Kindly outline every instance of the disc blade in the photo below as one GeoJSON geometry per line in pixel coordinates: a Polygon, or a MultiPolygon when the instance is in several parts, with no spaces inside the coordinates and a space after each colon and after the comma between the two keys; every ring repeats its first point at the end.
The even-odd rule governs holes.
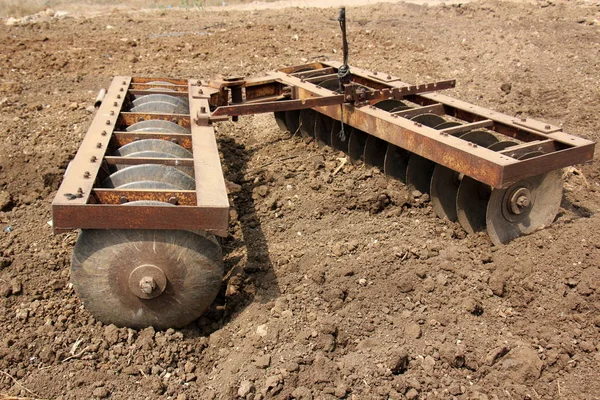
{"type": "Polygon", "coordinates": [[[398,108],[402,109],[406,107],[407,108],[406,104],[399,100],[391,99],[386,99],[373,104],[376,108],[386,111],[390,111],[390,112],[398,108]]]}
{"type": "Polygon", "coordinates": [[[285,112],[285,123],[289,131],[292,135],[296,135],[299,131],[300,123],[299,117],[300,119],[300,110],[291,110],[285,112]]]}
{"type": "Polygon", "coordinates": [[[126,187],[131,188],[136,187],[143,188],[143,182],[147,181],[154,182],[161,182],[182,190],[195,190],[195,182],[192,177],[174,167],[158,164],[141,164],[124,168],[112,174],[102,182],[102,187],[109,188],[122,188],[126,187]]]}
{"type": "Polygon", "coordinates": [[[174,105],[170,103],[164,102],[157,101],[153,102],[150,102],[134,107],[129,111],[139,113],[150,113],[173,114],[189,114],[189,110],[185,107],[174,105]]]}
{"type": "Polygon", "coordinates": [[[139,329],[152,326],[156,329],[178,328],[186,325],[198,318],[213,302],[220,288],[223,274],[221,247],[214,241],[189,231],[165,230],[82,230],[75,245],[71,266],[71,283],[85,307],[97,319],[105,324],[114,324],[118,326],[139,329]],[[135,293],[141,277],[133,272],[141,268],[152,276],[154,298],[142,298],[135,293]]]}
{"type": "Polygon", "coordinates": [[[366,165],[381,168],[379,169],[383,170],[386,152],[388,143],[372,135],[368,135],[366,139],[364,150],[364,161],[366,165]]]}
{"type": "Polygon", "coordinates": [[[133,107],[139,106],[151,102],[164,102],[172,104],[176,106],[181,106],[185,108],[189,108],[189,101],[184,97],[178,97],[170,95],[158,94],[151,94],[147,95],[137,96],[132,102],[133,107]]]}
{"type": "Polygon", "coordinates": [[[316,120],[315,125],[315,137],[320,145],[331,145],[331,132],[334,121],[333,119],[323,114],[319,113],[316,120]]]}
{"type": "Polygon", "coordinates": [[[360,160],[364,160],[364,155],[366,140],[369,135],[363,131],[353,128],[350,133],[350,136],[348,146],[348,155],[353,162],[360,160]]]}
{"type": "Polygon", "coordinates": [[[430,187],[430,195],[432,207],[437,216],[442,219],[446,218],[450,221],[457,221],[456,203],[457,195],[460,183],[460,175],[459,173],[441,165],[436,165],[432,175],[430,187]]]}
{"type": "Polygon", "coordinates": [[[457,193],[456,206],[457,219],[465,231],[469,233],[473,233],[481,231],[486,228],[486,213],[491,191],[491,187],[465,175],[460,182],[459,188],[457,193]]]}
{"type": "Polygon", "coordinates": [[[429,113],[425,113],[425,114],[418,115],[412,118],[411,120],[426,126],[431,127],[435,127],[439,126],[445,122],[446,122],[443,118],[436,114],[429,113]]]}
{"type": "Polygon", "coordinates": [[[453,127],[460,126],[461,124],[457,122],[450,121],[446,121],[434,127],[434,129],[439,130],[445,129],[453,127]]]}
{"type": "Polygon", "coordinates": [[[514,141],[500,141],[488,147],[490,150],[497,151],[501,151],[513,146],[518,145],[518,143],[514,141]]]}
{"type": "Polygon", "coordinates": [[[278,112],[274,112],[274,117],[276,121],[277,125],[282,132],[289,132],[288,128],[286,124],[286,115],[285,111],[276,111],[278,112]]]}
{"type": "Polygon", "coordinates": [[[406,172],[406,183],[407,187],[410,192],[417,190],[422,193],[429,193],[431,180],[436,163],[416,154],[412,154],[408,162],[406,172]]]}
{"type": "Polygon", "coordinates": [[[505,244],[522,235],[529,234],[552,223],[560,206],[563,187],[562,174],[560,169],[549,173],[540,175],[525,179],[505,189],[492,191],[488,205],[486,218],[488,235],[494,244],[498,245],[505,244]],[[525,193],[530,204],[525,207],[519,207],[515,201],[519,193],[525,193]]]}
{"type": "Polygon", "coordinates": [[[300,132],[303,137],[310,137],[315,138],[315,123],[318,116],[317,112],[311,109],[303,109],[300,113],[300,132]]]}
{"type": "Polygon", "coordinates": [[[384,162],[384,173],[390,177],[406,183],[406,171],[411,154],[410,152],[392,144],[388,144],[387,147],[384,162]]]}
{"type": "Polygon", "coordinates": [[[462,139],[478,145],[482,147],[486,147],[487,148],[493,145],[499,141],[499,139],[489,132],[481,130],[474,130],[465,133],[459,136],[462,139]]]}
{"type": "Polygon", "coordinates": [[[145,151],[156,151],[168,153],[178,158],[192,158],[193,156],[190,151],[175,143],[169,141],[158,139],[144,139],[129,143],[119,148],[113,152],[113,155],[118,156],[128,156],[134,153],[145,151]]]}
{"type": "Polygon", "coordinates": [[[334,120],[332,127],[331,133],[331,137],[330,141],[331,143],[331,147],[337,150],[341,151],[345,153],[348,151],[348,143],[351,127],[336,120],[334,120]]]}
{"type": "Polygon", "coordinates": [[[159,120],[144,120],[136,123],[126,128],[126,131],[131,132],[151,132],[174,133],[189,134],[190,130],[171,121],[159,120]]]}

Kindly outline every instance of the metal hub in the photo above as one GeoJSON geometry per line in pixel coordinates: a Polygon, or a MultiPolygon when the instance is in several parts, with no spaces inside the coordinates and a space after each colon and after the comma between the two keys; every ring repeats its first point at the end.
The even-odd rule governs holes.
{"type": "Polygon", "coordinates": [[[508,210],[514,214],[520,215],[531,209],[532,204],[531,197],[531,193],[526,187],[521,187],[513,192],[510,197],[508,210]]]}
{"type": "Polygon", "coordinates": [[[143,264],[134,269],[129,276],[129,287],[133,294],[142,299],[151,299],[157,297],[164,292],[167,282],[164,272],[157,266],[150,264],[143,264]]]}

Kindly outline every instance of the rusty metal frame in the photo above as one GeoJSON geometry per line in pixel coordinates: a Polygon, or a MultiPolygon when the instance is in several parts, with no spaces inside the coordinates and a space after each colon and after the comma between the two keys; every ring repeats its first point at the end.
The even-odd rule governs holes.
{"type": "Polygon", "coordinates": [[[443,95],[437,91],[454,86],[454,80],[422,85],[410,85],[393,76],[352,67],[352,82],[345,85],[342,94],[318,86],[327,77],[335,76],[341,64],[337,62],[320,62],[281,69],[261,78],[245,80],[239,77],[206,82],[192,80],[115,77],[75,157],[68,167],[64,180],[53,202],[53,223],[55,233],[76,229],[178,229],[205,230],[223,236],[227,236],[229,204],[213,127],[213,123],[242,115],[270,112],[311,109],[496,188],[505,188],[519,180],[593,159],[595,143],[563,132],[560,127],[527,118],[512,117],[443,95]],[[125,190],[101,188],[97,184],[100,177],[114,164],[158,164],[194,167],[196,190],[125,190]],[[192,151],[193,159],[118,157],[108,154],[108,150],[146,137],[172,141],[192,151]],[[128,112],[124,107],[132,97],[154,93],[162,93],[189,98],[189,114],[157,114],[128,112]],[[518,139],[521,143],[498,152],[483,148],[454,136],[473,129],[487,129],[509,139],[518,139]],[[126,132],[125,127],[147,119],[160,119],[174,122],[190,130],[189,134],[153,132],[126,132]],[[412,117],[424,113],[433,113],[462,122],[460,126],[437,130],[412,121],[412,117]],[[382,99],[404,99],[418,105],[410,109],[394,112],[385,111],[372,105],[382,99]],[[128,201],[155,200],[167,203],[163,206],[127,206],[128,201]],[[543,154],[519,160],[525,154],[543,154]],[[169,82],[169,87],[161,84],[155,81],[169,82]]]}
{"type": "Polygon", "coordinates": [[[189,118],[209,109],[208,98],[194,96],[190,88],[200,86],[197,81],[142,78],[116,77],[109,88],[75,157],[68,167],[63,181],[53,202],[53,227],[55,233],[79,229],[176,229],[205,230],[221,236],[226,236],[228,231],[229,203],[217,148],[214,129],[211,125],[199,126],[189,118]],[[129,189],[123,190],[98,187],[98,180],[104,165],[119,164],[145,164],[150,163],[195,167],[196,191],[182,191],[129,189]],[[166,91],[164,86],[146,83],[158,80],[172,83],[167,89],[175,89],[177,94],[189,96],[190,115],[134,113],[122,111],[128,94],[175,93],[166,91]],[[133,158],[111,156],[106,152],[110,145],[117,147],[142,138],[156,138],[175,141],[184,147],[192,150],[193,159],[133,158]],[[139,132],[124,132],[117,129],[146,119],[156,119],[169,120],[189,129],[191,134],[139,132]],[[128,206],[127,203],[139,200],[153,200],[168,203],[163,206],[145,205],[128,206]]]}

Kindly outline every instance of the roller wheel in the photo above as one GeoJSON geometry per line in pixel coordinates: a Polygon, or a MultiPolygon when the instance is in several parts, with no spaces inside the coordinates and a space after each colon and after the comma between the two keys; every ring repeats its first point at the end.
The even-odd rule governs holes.
{"type": "Polygon", "coordinates": [[[188,231],[138,230],[83,230],[80,234],[74,249],[71,267],[71,280],[75,290],[85,307],[102,323],[138,329],[152,326],[156,329],[180,328],[195,320],[211,305],[219,290],[223,273],[221,248],[211,235],[201,235],[188,231]]]}

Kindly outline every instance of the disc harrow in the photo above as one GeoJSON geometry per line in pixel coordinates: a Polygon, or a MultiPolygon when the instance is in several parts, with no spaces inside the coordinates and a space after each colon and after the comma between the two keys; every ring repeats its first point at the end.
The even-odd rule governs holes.
{"type": "Polygon", "coordinates": [[[429,194],[434,212],[441,218],[459,222],[468,234],[486,230],[492,243],[498,246],[552,224],[562,199],[561,168],[593,159],[594,143],[563,132],[560,127],[527,118],[509,116],[443,95],[441,91],[455,86],[454,80],[412,86],[393,76],[329,61],[284,68],[258,78],[231,77],[207,81],[158,78],[116,77],[98,101],[99,108],[66,174],[53,202],[53,225],[55,233],[81,229],[73,254],[71,270],[72,284],[86,307],[101,322],[137,328],[152,326],[158,329],[183,326],[199,317],[210,305],[220,289],[223,272],[221,250],[217,237],[227,236],[229,203],[213,127],[218,122],[259,113],[274,113],[276,124],[282,129],[346,153],[352,162],[379,168],[390,178],[404,182],[413,194],[429,194]]]}

